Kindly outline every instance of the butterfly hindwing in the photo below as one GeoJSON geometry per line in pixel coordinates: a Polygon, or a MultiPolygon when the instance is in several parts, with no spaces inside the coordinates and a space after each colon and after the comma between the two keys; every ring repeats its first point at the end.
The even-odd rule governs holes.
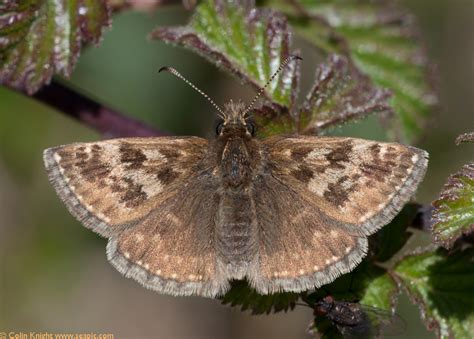
{"type": "Polygon", "coordinates": [[[250,283],[260,292],[264,294],[282,291],[291,291],[298,292],[321,286],[332,281],[338,276],[349,271],[360,262],[367,250],[367,238],[352,233],[341,224],[325,215],[309,197],[271,175],[266,175],[260,182],[259,189],[255,190],[254,197],[258,224],[259,242],[259,253],[249,274],[250,283]]]}
{"type": "Polygon", "coordinates": [[[217,182],[211,178],[212,174],[208,173],[192,177],[160,203],[160,205],[132,228],[126,229],[118,235],[110,238],[107,250],[109,260],[123,274],[140,282],[147,287],[165,293],[175,295],[198,295],[211,297],[221,293],[227,288],[228,284],[225,273],[218,264],[218,257],[216,252],[215,225],[219,199],[213,192],[217,192],[217,182]]]}
{"type": "Polygon", "coordinates": [[[209,296],[217,294],[226,284],[217,271],[215,247],[213,241],[214,223],[218,202],[212,192],[217,191],[217,182],[213,173],[213,163],[208,158],[207,140],[195,137],[184,138],[163,137],[159,138],[138,138],[116,139],[91,143],[80,143],[48,149],[44,154],[45,163],[52,184],[73,215],[77,217],[84,225],[109,238],[107,250],[109,260],[122,274],[132,277],[147,287],[165,293],[180,295],[196,294],[209,296]]]}

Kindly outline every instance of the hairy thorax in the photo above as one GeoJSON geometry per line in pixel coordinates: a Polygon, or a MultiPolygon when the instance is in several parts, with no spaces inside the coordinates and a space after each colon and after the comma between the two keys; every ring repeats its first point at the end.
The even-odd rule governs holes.
{"type": "Polygon", "coordinates": [[[231,189],[243,189],[249,185],[252,173],[251,159],[252,158],[245,142],[242,138],[234,138],[230,137],[227,141],[223,149],[221,160],[221,171],[224,185],[231,189]]]}

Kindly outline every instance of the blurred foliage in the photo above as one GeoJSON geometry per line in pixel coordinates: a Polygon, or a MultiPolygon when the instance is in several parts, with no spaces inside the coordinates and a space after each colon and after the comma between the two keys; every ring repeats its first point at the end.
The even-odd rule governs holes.
{"type": "MultiPolygon", "coordinates": [[[[161,27],[152,32],[152,37],[188,48],[205,57],[220,67],[235,74],[258,89],[264,85],[281,64],[290,54],[291,43],[286,19],[280,14],[267,10],[252,10],[252,6],[246,7],[242,6],[245,1],[236,1],[234,5],[227,6],[225,0],[212,0],[204,2],[196,8],[195,12],[188,25],[177,27],[161,27]]],[[[294,89],[297,84],[299,76],[297,63],[291,62],[283,71],[278,74],[266,91],[266,95],[275,103],[291,108],[295,98],[294,89]]]]}
{"type": "MultiPolygon", "coordinates": [[[[264,85],[286,57],[301,53],[292,49],[291,28],[326,55],[326,62],[317,66],[311,87],[302,105],[297,107],[301,65],[297,62],[290,62],[265,91],[263,105],[255,110],[255,118],[261,126],[261,136],[298,131],[305,133],[322,133],[327,128],[372,114],[386,122],[388,113],[395,112],[396,117],[390,128],[383,131],[391,138],[413,140],[420,135],[436,100],[428,79],[430,68],[411,15],[395,6],[393,1],[350,1],[326,0],[321,2],[272,0],[261,1],[267,8],[255,8],[252,0],[209,0],[200,2],[187,25],[156,28],[150,36],[184,47],[198,54],[257,89],[264,85]]],[[[411,225],[417,209],[417,205],[408,205],[393,221],[371,239],[370,254],[354,271],[312,293],[279,293],[267,296],[260,296],[243,281],[233,282],[231,290],[222,298],[223,302],[257,314],[292,310],[299,298],[311,308],[328,293],[340,300],[350,300],[382,310],[393,312],[398,291],[394,278],[408,293],[414,303],[421,305],[428,328],[437,330],[440,337],[467,338],[474,330],[474,299],[469,288],[472,283],[472,248],[452,253],[433,248],[400,259],[395,266],[386,263],[404,251],[410,236],[406,229],[411,225]]],[[[0,83],[32,94],[56,74],[70,75],[84,44],[100,42],[103,28],[110,24],[110,10],[106,1],[61,2],[50,0],[23,2],[8,2],[0,5],[0,83]]],[[[461,171],[449,178],[436,207],[434,232],[439,242],[449,247],[461,234],[472,230],[473,210],[473,168],[467,164],[461,171]]],[[[1,156],[12,160],[20,148],[33,155],[32,147],[48,143],[43,134],[54,126],[38,115],[25,115],[23,125],[35,125],[37,132],[28,138],[18,138],[14,131],[8,129],[10,117],[3,118],[2,136],[19,144],[1,156]]],[[[68,234],[64,235],[61,247],[51,241],[56,225],[66,218],[51,223],[46,215],[42,223],[50,225],[41,232],[42,249],[38,251],[40,258],[57,257],[68,246],[80,246],[68,234]]],[[[337,336],[337,328],[326,319],[318,318],[318,329],[327,337],[337,336]]],[[[28,165],[16,163],[17,168],[27,181],[37,175],[28,165]]],[[[18,262],[31,262],[29,267],[34,268],[33,258],[16,258],[18,262]]],[[[73,262],[75,258],[63,257],[63,265],[73,262]]],[[[115,0],[114,9],[127,10],[115,0]]],[[[470,140],[469,134],[458,141],[470,140]]],[[[31,269],[33,276],[41,273],[31,269]]]]}
{"type": "MultiPolygon", "coordinates": [[[[283,61],[291,55],[298,55],[298,51],[291,51],[291,38],[286,18],[279,13],[268,9],[254,9],[249,1],[237,1],[230,3],[224,0],[211,0],[199,5],[188,25],[177,27],[161,27],[152,32],[152,37],[190,49],[204,56],[217,65],[235,74],[244,81],[258,88],[263,87],[270,78],[279,68],[283,61]]],[[[350,67],[343,56],[331,56],[326,64],[320,65],[316,70],[314,83],[303,105],[299,108],[294,106],[298,91],[300,74],[298,61],[289,62],[268,86],[265,94],[270,103],[254,111],[256,121],[263,127],[258,134],[262,136],[286,132],[313,133],[321,131],[330,126],[372,114],[392,112],[387,102],[389,95],[386,91],[374,88],[370,81],[350,67]]]]}
{"type": "Polygon", "coordinates": [[[328,0],[323,1],[303,0],[288,1],[284,0],[269,0],[265,3],[273,5],[288,14],[296,31],[326,54],[335,53],[347,56],[353,66],[359,71],[369,76],[377,85],[390,89],[393,94],[391,104],[397,116],[391,130],[397,138],[407,141],[412,141],[422,133],[425,121],[431,114],[437,100],[430,83],[431,71],[413,16],[399,7],[395,1],[364,1],[328,0]]]}
{"type": "Polygon", "coordinates": [[[364,118],[371,114],[382,116],[394,113],[387,101],[391,94],[387,91],[373,87],[369,79],[354,70],[349,64],[345,57],[335,55],[331,55],[325,63],[318,66],[315,75],[315,81],[300,109],[300,125],[301,133],[305,133],[316,134],[333,125],[340,125],[352,120],[364,118]]]}
{"type": "Polygon", "coordinates": [[[399,213],[389,224],[385,226],[378,232],[374,234],[369,238],[370,250],[374,260],[378,262],[386,262],[395,256],[405,245],[412,234],[408,229],[417,217],[421,206],[414,203],[410,203],[405,205],[403,209],[399,213]]]}
{"type": "Polygon", "coordinates": [[[474,291],[472,287],[474,283],[474,271],[472,266],[474,258],[474,249],[473,247],[450,254],[442,249],[427,251],[417,254],[410,255],[400,260],[393,270],[393,275],[407,292],[413,302],[420,305],[425,323],[429,329],[435,329],[440,338],[470,338],[474,332],[474,314],[473,309],[474,291]]]}
{"type": "Polygon", "coordinates": [[[110,25],[110,12],[107,0],[68,1],[64,2],[52,0],[30,1],[7,1],[0,5],[0,83],[23,90],[31,94],[35,92],[43,85],[49,82],[55,73],[70,76],[80,53],[81,48],[84,43],[99,43],[102,36],[102,29],[110,25]]]}
{"type": "MultiPolygon", "coordinates": [[[[470,163],[463,166],[461,170],[449,177],[441,192],[439,199],[433,202],[434,209],[432,216],[432,231],[436,242],[448,248],[452,246],[454,242],[464,234],[470,234],[474,229],[474,163],[470,163]]],[[[467,133],[459,136],[456,140],[456,144],[472,142],[474,140],[473,133],[467,133]]]]}

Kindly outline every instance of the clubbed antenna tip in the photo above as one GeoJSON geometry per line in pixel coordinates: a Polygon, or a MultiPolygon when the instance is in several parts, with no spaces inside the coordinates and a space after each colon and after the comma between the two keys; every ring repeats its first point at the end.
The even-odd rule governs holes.
{"type": "Polygon", "coordinates": [[[158,73],[161,73],[163,71],[170,71],[170,67],[166,66],[161,67],[158,71],[158,73]]]}

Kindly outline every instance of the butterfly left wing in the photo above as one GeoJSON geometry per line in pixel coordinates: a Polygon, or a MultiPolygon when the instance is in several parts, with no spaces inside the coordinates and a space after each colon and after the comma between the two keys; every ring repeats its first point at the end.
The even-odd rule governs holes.
{"type": "Polygon", "coordinates": [[[367,239],[347,230],[344,225],[326,216],[304,191],[300,190],[270,174],[260,176],[257,188],[253,190],[254,211],[258,232],[258,254],[247,275],[249,282],[259,293],[264,294],[286,291],[298,292],[315,288],[331,282],[340,275],[348,272],[359,263],[367,250],[367,239]]]}
{"type": "Polygon", "coordinates": [[[260,293],[270,293],[280,291],[300,291],[315,288],[331,282],[340,275],[348,272],[362,260],[367,250],[367,237],[392,219],[414,192],[424,173],[427,163],[427,155],[424,151],[394,143],[381,143],[352,138],[310,137],[273,137],[262,142],[266,160],[265,170],[256,181],[253,197],[259,233],[259,254],[253,268],[249,273],[249,281],[260,293]]]}
{"type": "Polygon", "coordinates": [[[270,162],[273,166],[272,174],[281,181],[308,195],[323,213],[332,219],[349,226],[354,231],[360,234],[369,235],[391,221],[394,217],[413,194],[423,177],[427,167],[428,155],[425,151],[412,147],[396,143],[386,143],[346,137],[326,137],[301,136],[297,137],[277,137],[267,139],[264,143],[268,149],[270,162]]]}

